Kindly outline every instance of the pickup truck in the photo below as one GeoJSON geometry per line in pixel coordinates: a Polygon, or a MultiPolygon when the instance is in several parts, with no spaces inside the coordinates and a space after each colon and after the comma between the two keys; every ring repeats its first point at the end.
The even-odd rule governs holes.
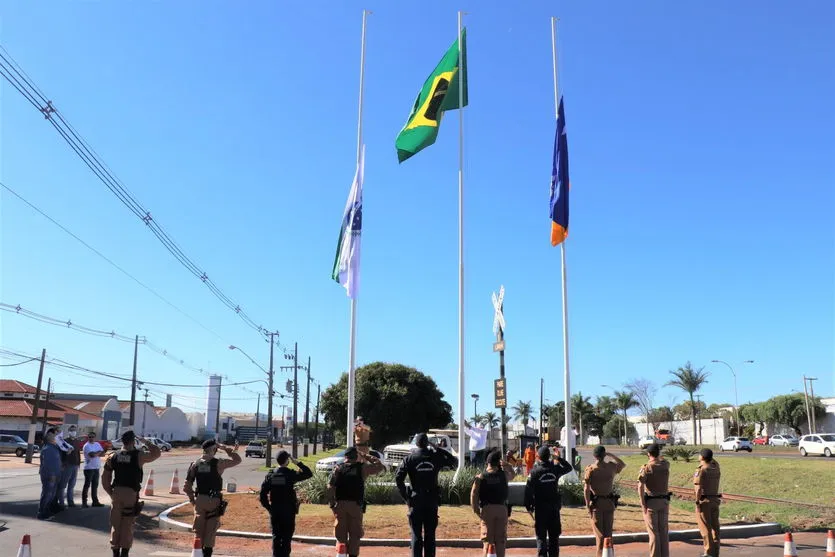
{"type": "MultiPolygon", "coordinates": [[[[384,456],[384,463],[391,469],[395,469],[416,446],[415,439],[417,434],[414,434],[408,443],[390,445],[386,446],[383,452],[384,456]]],[[[445,433],[439,433],[432,430],[428,433],[429,442],[437,446],[450,452],[457,459],[459,455],[455,449],[457,446],[457,437],[453,438],[445,433]]],[[[466,455],[464,459],[469,459],[466,455]]]]}

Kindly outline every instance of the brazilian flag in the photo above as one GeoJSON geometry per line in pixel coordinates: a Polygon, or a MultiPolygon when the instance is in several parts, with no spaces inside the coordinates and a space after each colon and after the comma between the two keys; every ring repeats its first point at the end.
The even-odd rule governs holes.
{"type": "Polygon", "coordinates": [[[399,162],[404,161],[435,142],[442,116],[445,111],[459,109],[459,86],[463,86],[463,106],[468,105],[466,50],[466,32],[463,28],[461,35],[461,48],[456,40],[427,79],[416,99],[406,124],[396,138],[396,146],[399,162]]]}

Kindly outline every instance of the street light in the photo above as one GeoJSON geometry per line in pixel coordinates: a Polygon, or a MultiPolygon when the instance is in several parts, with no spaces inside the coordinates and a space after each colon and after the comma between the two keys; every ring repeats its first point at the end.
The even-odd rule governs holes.
{"type": "MultiPolygon", "coordinates": [[[[734,385],[735,403],[734,410],[737,429],[737,435],[741,434],[739,415],[738,409],[739,409],[738,399],[737,384],[737,377],[735,371],[732,366],[728,363],[722,360],[717,360],[715,359],[710,361],[713,363],[721,363],[727,366],[731,372],[733,376],[734,380],[734,385]]],[[[754,360],[745,360],[742,364],[754,363],[754,360]]]]}
{"type": "Polygon", "coordinates": [[[474,417],[473,415],[474,421],[478,414],[477,411],[477,404],[480,397],[478,394],[471,394],[472,399],[473,397],[474,403],[474,417]]]}

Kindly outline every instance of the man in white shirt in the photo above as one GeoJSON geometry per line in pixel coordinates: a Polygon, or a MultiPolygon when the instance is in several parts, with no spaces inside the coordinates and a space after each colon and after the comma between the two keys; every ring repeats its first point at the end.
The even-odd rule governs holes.
{"type": "Polygon", "coordinates": [[[100,458],[105,452],[100,444],[96,442],[94,433],[89,433],[87,437],[87,441],[83,446],[82,451],[84,455],[84,474],[85,480],[82,492],[82,508],[88,508],[87,502],[88,490],[90,488],[93,507],[100,507],[104,506],[98,500],[98,495],[97,491],[99,486],[100,470],[100,458]]]}
{"type": "Polygon", "coordinates": [[[465,427],[464,432],[470,436],[469,447],[471,454],[471,464],[476,467],[483,467],[485,452],[489,430],[484,429],[479,425],[472,427],[465,421],[465,427]]]}

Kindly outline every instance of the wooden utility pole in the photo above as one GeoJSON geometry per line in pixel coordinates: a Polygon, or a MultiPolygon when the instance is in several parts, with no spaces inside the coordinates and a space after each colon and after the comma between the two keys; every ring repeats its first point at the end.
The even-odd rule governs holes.
{"type": "Polygon", "coordinates": [[[41,431],[43,436],[48,426],[48,414],[50,399],[51,389],[52,391],[51,382],[51,378],[49,378],[44,406],[43,422],[41,431]]]}
{"type": "MultiPolygon", "coordinates": [[[[308,360],[307,373],[306,401],[305,408],[305,430],[304,437],[309,438],[309,415],[310,393],[310,379],[311,381],[310,371],[311,360],[310,356],[308,360]]],[[[303,456],[308,456],[308,443],[304,443],[303,450],[303,456]]]]}
{"type": "Polygon", "coordinates": [[[129,425],[133,428],[135,421],[135,401],[137,378],[138,341],[138,335],[135,336],[135,346],[133,363],[130,404],[129,421],[129,425]]]}
{"type": "Polygon", "coordinates": [[[317,391],[316,408],[314,418],[314,425],[313,448],[313,455],[317,454],[318,427],[319,414],[320,406],[321,384],[317,382],[317,391]]]}
{"type": "Polygon", "coordinates": [[[45,347],[42,351],[36,389],[35,396],[30,424],[27,451],[25,461],[27,464],[31,464],[34,451],[34,446],[36,438],[36,429],[39,403],[45,359],[46,350],[45,347]]]}

